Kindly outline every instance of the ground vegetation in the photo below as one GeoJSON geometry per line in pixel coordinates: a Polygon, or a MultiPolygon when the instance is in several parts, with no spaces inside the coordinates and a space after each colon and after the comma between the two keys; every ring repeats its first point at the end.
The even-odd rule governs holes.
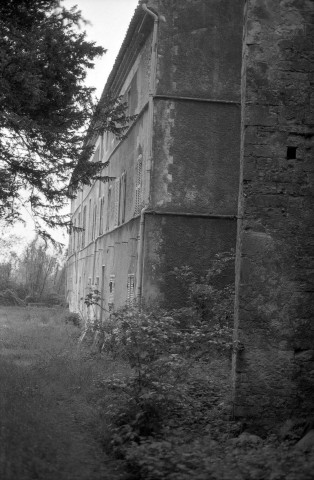
{"type": "Polygon", "coordinates": [[[32,303],[42,303],[48,305],[65,304],[65,273],[66,251],[54,250],[53,248],[47,249],[47,245],[37,236],[25,246],[24,250],[17,254],[14,250],[7,249],[7,255],[3,257],[0,263],[0,305],[26,305],[32,303]]]}
{"type": "MultiPolygon", "coordinates": [[[[227,280],[226,272],[234,263],[233,251],[216,256],[205,275],[199,277],[187,266],[175,269],[173,274],[188,287],[189,302],[183,309],[165,310],[159,305],[130,305],[113,313],[103,325],[101,347],[109,359],[124,362],[127,366],[127,375],[123,371],[98,382],[98,407],[106,426],[102,432],[104,445],[127,462],[130,478],[148,480],[270,480],[287,478],[291,480],[310,480],[314,465],[314,452],[310,444],[301,449],[298,442],[304,434],[307,419],[292,419],[283,426],[275,422],[268,429],[233,420],[231,396],[231,352],[240,347],[232,340],[233,289],[227,280]],[[111,390],[114,400],[107,398],[111,390]]],[[[99,303],[97,293],[87,296],[88,307],[99,303]]]]}

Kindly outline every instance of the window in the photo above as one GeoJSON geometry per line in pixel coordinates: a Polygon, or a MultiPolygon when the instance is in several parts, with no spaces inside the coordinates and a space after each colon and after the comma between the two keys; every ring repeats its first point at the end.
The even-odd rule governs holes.
{"type": "Polygon", "coordinates": [[[102,196],[100,203],[100,210],[99,227],[99,235],[102,235],[103,233],[103,217],[104,211],[103,213],[104,205],[104,199],[102,196]]]}
{"type": "Polygon", "coordinates": [[[142,205],[142,168],[143,162],[142,155],[139,155],[136,166],[136,176],[135,183],[136,181],[135,193],[135,215],[137,215],[140,213],[142,205]]]}
{"type": "Polygon", "coordinates": [[[109,291],[108,303],[110,311],[112,309],[114,304],[115,290],[115,275],[110,275],[109,290],[109,291]]]}
{"type": "Polygon", "coordinates": [[[120,195],[120,179],[116,179],[114,183],[114,226],[118,226],[119,224],[119,215],[120,195]]]}
{"type": "MultiPolygon", "coordinates": [[[[82,233],[80,229],[78,232],[78,240],[77,242],[78,250],[81,246],[81,237],[82,233]]],[[[81,226],[81,213],[79,213],[78,218],[78,225],[81,229],[82,224],[81,226]]]]}
{"type": "Polygon", "coordinates": [[[108,231],[110,227],[110,218],[111,200],[111,196],[112,186],[110,185],[108,189],[108,195],[107,210],[106,227],[106,231],[108,231]]]}
{"type": "Polygon", "coordinates": [[[72,248],[72,252],[75,252],[76,248],[76,220],[74,220],[73,225],[72,231],[73,239],[72,248]]]}
{"type": "Polygon", "coordinates": [[[90,198],[89,203],[89,220],[87,242],[91,241],[92,237],[92,232],[93,218],[92,205],[92,201],[90,198]]]}
{"type": "Polygon", "coordinates": [[[126,200],[126,174],[125,170],[122,174],[120,184],[120,191],[121,189],[120,198],[120,223],[124,224],[125,220],[126,200]]]}
{"type": "Polygon", "coordinates": [[[95,203],[94,205],[93,217],[92,232],[92,240],[94,240],[96,236],[96,230],[97,214],[97,206],[95,203]]]}
{"type": "Polygon", "coordinates": [[[126,94],[127,110],[127,112],[126,112],[129,117],[131,114],[131,89],[130,87],[126,94]]]}
{"type": "Polygon", "coordinates": [[[128,275],[127,284],[127,302],[128,306],[132,306],[134,304],[135,282],[135,278],[134,274],[130,274],[128,275]]]}
{"type": "Polygon", "coordinates": [[[83,222],[82,229],[83,227],[82,234],[82,249],[85,245],[86,228],[86,206],[84,206],[83,211],[83,222]]]}
{"type": "Polygon", "coordinates": [[[287,148],[287,157],[288,161],[290,159],[296,159],[296,155],[297,147],[289,146],[287,148]]]}

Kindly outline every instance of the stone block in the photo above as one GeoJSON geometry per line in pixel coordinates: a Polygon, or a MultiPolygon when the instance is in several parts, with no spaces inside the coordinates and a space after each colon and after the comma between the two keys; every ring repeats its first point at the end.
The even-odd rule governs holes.
{"type": "Polygon", "coordinates": [[[249,126],[275,126],[278,122],[276,110],[272,107],[261,105],[247,105],[245,111],[245,124],[249,126]]]}

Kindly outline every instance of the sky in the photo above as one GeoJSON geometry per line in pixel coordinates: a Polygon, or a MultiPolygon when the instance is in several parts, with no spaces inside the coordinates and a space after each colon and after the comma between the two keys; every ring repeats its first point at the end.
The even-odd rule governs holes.
{"type": "MultiPolygon", "coordinates": [[[[134,12],[138,4],[138,0],[63,0],[62,5],[68,9],[76,5],[82,13],[82,17],[90,23],[83,27],[87,34],[87,39],[95,42],[106,49],[107,53],[95,60],[95,65],[94,69],[89,71],[86,81],[87,85],[96,88],[95,95],[99,99],[123,41],[134,12]]],[[[13,233],[17,234],[29,242],[34,236],[33,223],[30,216],[25,212],[26,227],[19,223],[13,230],[13,233]]],[[[55,239],[63,243],[67,244],[67,235],[60,230],[54,232],[55,239]]]]}
{"type": "Polygon", "coordinates": [[[67,8],[77,5],[84,18],[90,22],[90,25],[86,25],[84,28],[90,41],[96,41],[97,44],[107,49],[107,53],[101,58],[97,59],[94,70],[90,71],[88,75],[87,82],[88,86],[97,87],[96,94],[99,99],[101,94],[123,41],[135,9],[138,4],[138,0],[63,0],[63,5],[67,8]]]}

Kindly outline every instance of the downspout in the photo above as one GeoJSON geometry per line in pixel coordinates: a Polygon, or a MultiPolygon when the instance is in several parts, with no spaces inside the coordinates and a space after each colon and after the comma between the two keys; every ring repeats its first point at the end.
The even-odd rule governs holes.
{"type": "MultiPolygon", "coordinates": [[[[155,93],[156,87],[157,59],[157,42],[158,24],[159,18],[157,14],[156,14],[148,8],[146,3],[142,3],[143,10],[154,19],[153,35],[152,42],[151,68],[150,73],[149,96],[149,118],[148,127],[149,151],[147,183],[148,203],[150,200],[150,194],[151,172],[153,152],[153,122],[154,118],[153,103],[153,98],[155,93]]],[[[144,244],[145,222],[145,213],[148,207],[148,205],[141,210],[140,221],[140,226],[138,239],[137,260],[136,283],[136,298],[138,303],[141,303],[143,291],[143,280],[144,258],[144,244]]]]}

